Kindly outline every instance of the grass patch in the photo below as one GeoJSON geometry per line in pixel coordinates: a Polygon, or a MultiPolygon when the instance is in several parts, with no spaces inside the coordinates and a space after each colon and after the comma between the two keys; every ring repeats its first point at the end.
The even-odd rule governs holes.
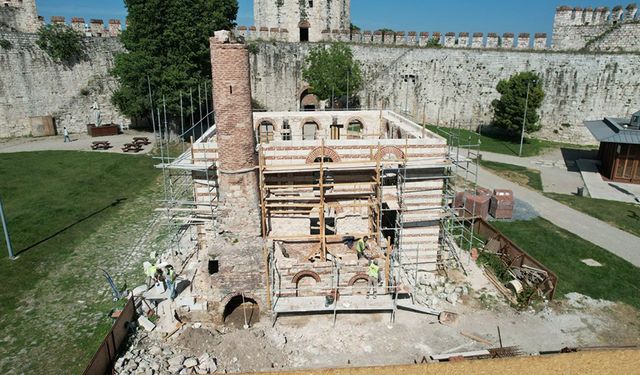
{"type": "Polygon", "coordinates": [[[491,223],[527,252],[552,270],[559,278],[556,296],[559,297],[571,292],[577,292],[595,298],[623,302],[640,309],[640,269],[619,257],[571,233],[560,228],[541,218],[529,221],[507,222],[497,222],[491,223]],[[590,267],[580,261],[589,258],[593,259],[601,263],[603,267],[590,267]]]}
{"type": "Polygon", "coordinates": [[[51,151],[7,154],[0,154],[0,191],[3,195],[14,251],[19,258],[13,261],[8,259],[4,240],[0,245],[0,273],[4,275],[0,296],[0,330],[4,333],[0,339],[0,369],[36,374],[44,369],[52,373],[80,373],[112,324],[108,313],[113,304],[110,300],[110,292],[99,270],[106,267],[119,280],[124,280],[127,273],[121,264],[133,258],[131,238],[141,235],[154,204],[158,173],[150,157],[84,152],[51,151]]]}
{"type": "Polygon", "coordinates": [[[546,193],[547,196],[568,206],[598,219],[637,236],[640,236],[640,205],[614,201],[554,193],[546,193]]]}
{"type": "Polygon", "coordinates": [[[539,191],[543,191],[542,179],[540,171],[520,166],[490,161],[481,160],[480,165],[492,171],[496,174],[504,178],[523,186],[539,191]]]}
{"type": "MultiPolygon", "coordinates": [[[[481,135],[473,131],[462,129],[457,129],[438,127],[434,125],[426,125],[426,128],[447,138],[447,132],[455,134],[459,138],[461,146],[474,145],[480,142],[480,150],[483,151],[518,156],[520,144],[520,138],[498,133],[494,131],[485,133],[481,135]]],[[[565,147],[574,148],[592,148],[596,146],[583,146],[549,141],[530,138],[525,138],[523,145],[522,156],[527,157],[540,155],[545,151],[549,149],[565,147]]]]}

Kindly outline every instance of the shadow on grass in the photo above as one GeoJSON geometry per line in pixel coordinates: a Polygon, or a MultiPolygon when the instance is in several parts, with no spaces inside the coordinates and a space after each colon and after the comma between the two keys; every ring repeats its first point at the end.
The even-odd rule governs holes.
{"type": "Polygon", "coordinates": [[[79,224],[101,213],[110,208],[118,206],[122,202],[128,198],[119,198],[112,203],[74,222],[41,240],[18,251],[15,255],[22,254],[50,240],[79,224]]]}

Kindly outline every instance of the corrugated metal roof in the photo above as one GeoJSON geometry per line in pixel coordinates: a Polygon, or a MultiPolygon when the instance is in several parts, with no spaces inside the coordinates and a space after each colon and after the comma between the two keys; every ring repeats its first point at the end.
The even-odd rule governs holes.
{"type": "Polygon", "coordinates": [[[636,129],[627,129],[620,125],[622,123],[628,123],[628,119],[605,118],[605,120],[599,121],[585,121],[585,125],[596,139],[601,142],[629,144],[640,144],[640,130],[636,129]]]}

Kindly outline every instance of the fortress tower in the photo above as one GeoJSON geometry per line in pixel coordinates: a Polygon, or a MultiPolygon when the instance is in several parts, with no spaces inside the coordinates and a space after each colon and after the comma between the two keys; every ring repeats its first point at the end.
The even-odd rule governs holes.
{"type": "Polygon", "coordinates": [[[254,23],[257,28],[261,27],[287,29],[290,42],[316,42],[322,40],[322,31],[327,30],[349,30],[351,22],[350,13],[350,0],[254,0],[254,23]]]}
{"type": "Polygon", "coordinates": [[[37,32],[39,25],[36,7],[35,0],[0,0],[0,30],[4,31],[8,31],[28,33],[33,33],[37,32]]]}

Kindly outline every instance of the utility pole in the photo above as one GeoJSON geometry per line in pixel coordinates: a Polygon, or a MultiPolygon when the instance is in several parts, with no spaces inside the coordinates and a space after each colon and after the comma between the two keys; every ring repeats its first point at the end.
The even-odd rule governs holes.
{"type": "Polygon", "coordinates": [[[13,251],[10,236],[7,225],[6,220],[2,198],[0,195],[0,220],[2,223],[3,230],[5,235],[5,238],[9,255],[10,260],[15,260],[16,258],[13,253],[13,251]]]}
{"type": "Polygon", "coordinates": [[[535,80],[531,81],[527,81],[527,88],[525,104],[525,108],[523,120],[523,124],[521,134],[520,146],[519,151],[519,157],[523,156],[522,155],[522,152],[524,137],[528,107],[529,92],[530,88],[530,84],[532,83],[536,84],[538,82],[535,80]]]}

